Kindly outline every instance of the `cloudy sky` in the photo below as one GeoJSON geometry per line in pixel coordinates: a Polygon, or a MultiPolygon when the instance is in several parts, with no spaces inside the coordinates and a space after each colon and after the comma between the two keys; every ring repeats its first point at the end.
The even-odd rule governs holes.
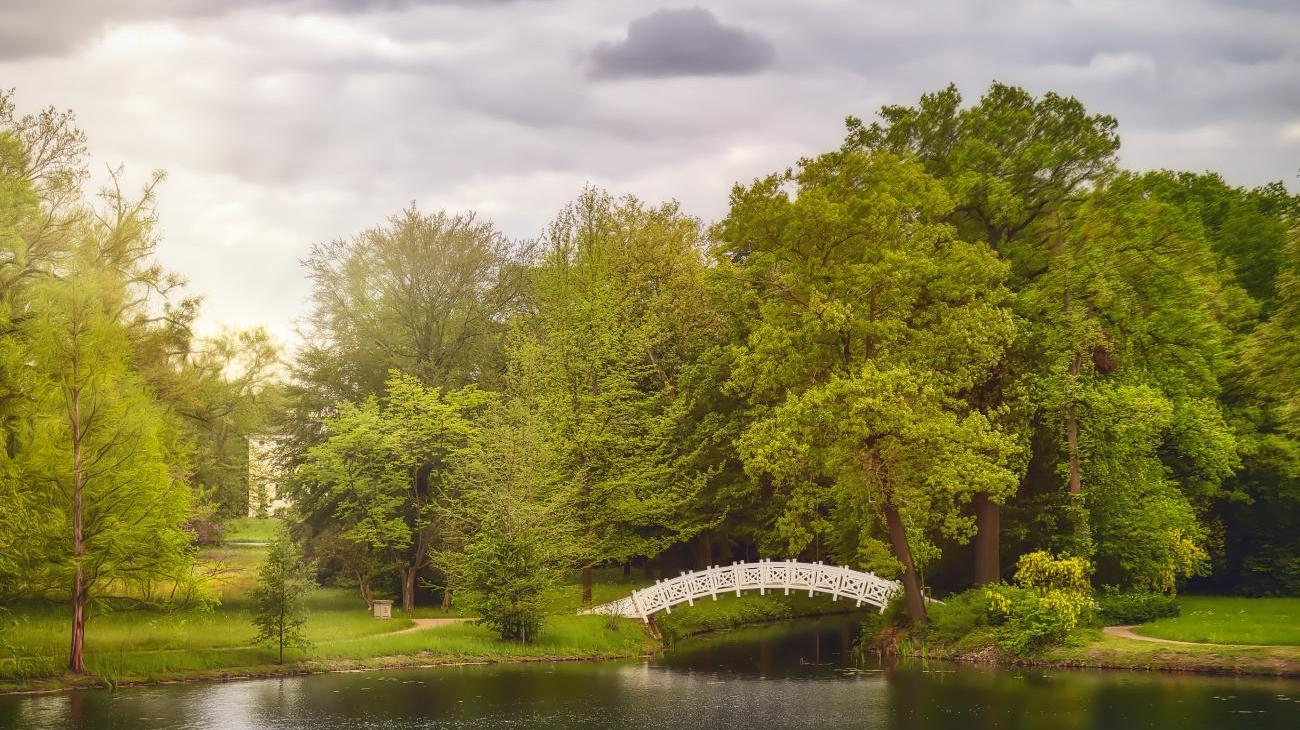
{"type": "Polygon", "coordinates": [[[476,209],[513,237],[534,237],[557,208],[588,182],[651,200],[677,198],[694,214],[711,220],[723,213],[730,185],[786,166],[801,155],[837,146],[846,114],[868,117],[882,104],[905,102],[955,81],[970,100],[994,80],[1071,94],[1120,120],[1125,165],[1220,171],[1234,184],[1252,185],[1277,180],[1300,189],[1300,5],[1292,0],[733,0],[701,3],[589,0],[0,0],[0,87],[16,87],[19,107],[31,112],[47,104],[76,110],[98,167],[123,162],[137,181],[156,167],[170,172],[161,200],[163,261],[206,298],[205,326],[265,324],[288,343],[308,289],[298,262],[315,241],[351,235],[416,200],[424,209],[476,209]]]}

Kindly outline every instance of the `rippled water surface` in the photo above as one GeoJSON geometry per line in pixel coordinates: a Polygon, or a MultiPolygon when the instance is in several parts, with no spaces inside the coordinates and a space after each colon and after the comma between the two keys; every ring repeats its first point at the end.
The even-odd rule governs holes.
{"type": "Polygon", "coordinates": [[[752,730],[787,728],[872,728],[958,730],[1047,730],[1155,728],[1159,730],[1300,728],[1300,682],[1110,672],[1015,671],[943,666],[881,667],[853,659],[851,649],[857,625],[849,618],[832,618],[734,632],[687,643],[651,661],[483,666],[337,674],[290,678],[0,698],[0,728],[168,729],[271,728],[312,730],[442,728],[742,728],[752,730]]]}

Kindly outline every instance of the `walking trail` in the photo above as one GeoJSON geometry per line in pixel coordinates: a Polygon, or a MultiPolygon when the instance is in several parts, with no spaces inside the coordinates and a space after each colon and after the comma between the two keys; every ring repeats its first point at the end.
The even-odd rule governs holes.
{"type": "Polygon", "coordinates": [[[379,635],[382,636],[392,636],[412,633],[443,626],[451,625],[472,619],[465,617],[446,617],[442,618],[412,618],[413,626],[398,631],[379,635]]]}

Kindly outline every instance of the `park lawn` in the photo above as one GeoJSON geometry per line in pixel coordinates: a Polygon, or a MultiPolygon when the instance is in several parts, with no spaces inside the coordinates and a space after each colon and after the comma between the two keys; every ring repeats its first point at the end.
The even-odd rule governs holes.
{"type": "Polygon", "coordinates": [[[1107,635],[1096,629],[1084,629],[1075,632],[1065,646],[1051,648],[1025,663],[1055,666],[1174,671],[1187,671],[1222,674],[1243,674],[1300,677],[1300,647],[1288,646],[1230,647],[1177,645],[1163,644],[1107,635]]]}
{"type": "MultiPolygon", "coordinates": [[[[221,602],[211,610],[123,611],[105,613],[89,620],[87,635],[87,665],[92,678],[107,685],[194,677],[274,674],[286,671],[318,671],[335,668],[462,662],[625,657],[643,654],[656,646],[638,622],[575,615],[582,595],[578,575],[545,596],[551,616],[537,640],[527,646],[499,640],[487,629],[469,622],[408,632],[415,618],[462,616],[459,606],[446,613],[436,606],[420,606],[408,615],[395,608],[393,620],[375,620],[352,587],[322,587],[309,595],[306,635],[312,647],[287,651],[287,667],[275,666],[276,652],[269,647],[253,645],[254,633],[248,599],[266,548],[260,545],[230,543],[203,551],[203,563],[224,566],[212,589],[221,602]]],[[[0,656],[0,691],[85,681],[66,678],[69,614],[65,603],[31,602],[8,607],[4,654],[0,656]]],[[[621,597],[644,582],[611,570],[598,572],[592,599],[601,602],[621,597]]]]}
{"type": "Polygon", "coordinates": [[[1182,596],[1177,599],[1181,614],[1177,617],[1161,619],[1135,628],[1135,633],[1158,638],[1201,643],[1300,646],[1300,598],[1257,598],[1210,596],[1182,596]]]}
{"type": "Polygon", "coordinates": [[[225,531],[223,540],[228,543],[264,543],[273,540],[283,523],[282,519],[274,518],[239,517],[230,519],[224,523],[225,531]]]}

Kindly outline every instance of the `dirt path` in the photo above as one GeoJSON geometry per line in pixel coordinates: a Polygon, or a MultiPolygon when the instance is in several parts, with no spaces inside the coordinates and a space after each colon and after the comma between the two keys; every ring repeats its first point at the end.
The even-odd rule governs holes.
{"type": "Polygon", "coordinates": [[[1122,625],[1118,626],[1107,626],[1103,628],[1103,633],[1109,635],[1133,640],[1172,645],[1192,646],[1222,648],[1287,648],[1281,645],[1223,644],[1172,640],[1141,635],[1134,632],[1135,625],[1122,625]]]}
{"type": "Polygon", "coordinates": [[[377,635],[380,636],[390,636],[406,634],[454,624],[466,621],[472,619],[461,617],[448,617],[444,618],[417,618],[411,619],[414,625],[405,629],[394,632],[377,635]]]}

